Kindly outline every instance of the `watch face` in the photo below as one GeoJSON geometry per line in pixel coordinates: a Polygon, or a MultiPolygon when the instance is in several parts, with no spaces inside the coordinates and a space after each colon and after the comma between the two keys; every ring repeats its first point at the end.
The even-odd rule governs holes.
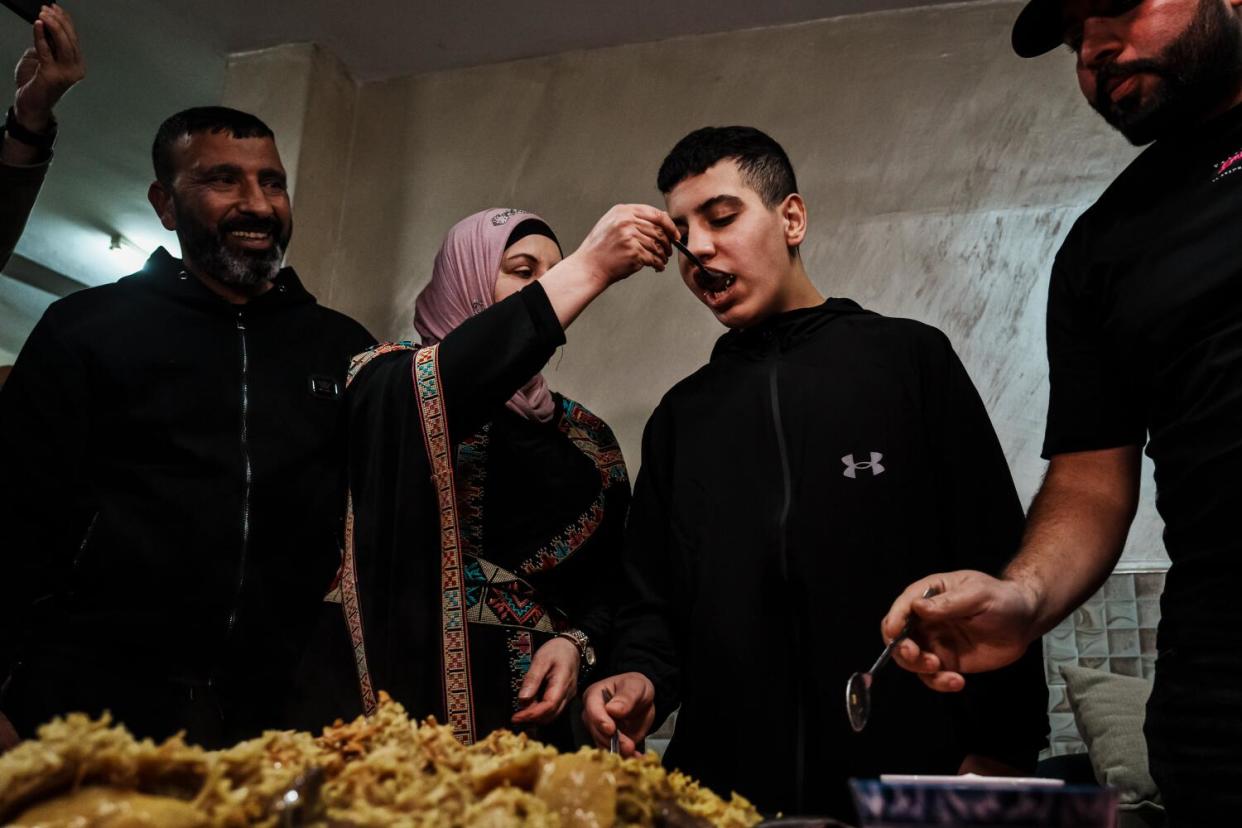
{"type": "Polygon", "coordinates": [[[596,654],[593,647],[588,645],[585,650],[584,659],[587,667],[594,667],[596,663],[596,654]]]}

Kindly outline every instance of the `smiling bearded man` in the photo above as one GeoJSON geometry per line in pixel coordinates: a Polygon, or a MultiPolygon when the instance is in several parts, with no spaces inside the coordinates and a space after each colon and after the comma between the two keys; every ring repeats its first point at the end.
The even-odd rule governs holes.
{"type": "Polygon", "coordinates": [[[374,343],[360,324],[318,305],[291,269],[280,269],[293,224],[285,175],[271,130],[252,115],[217,106],[179,112],[163,123],[152,146],[155,174],[148,196],[163,225],[178,234],[183,258],[157,250],[139,273],[53,302],[32,332],[0,397],[0,573],[0,710],[24,737],[52,716],[78,710],[97,715],[106,709],[139,737],[163,738],[184,729],[190,741],[218,747],[281,725],[296,663],[337,565],[344,499],[343,386],[350,357],[374,343]]]}
{"type": "Polygon", "coordinates": [[[286,188],[286,177],[272,136],[262,134],[266,127],[255,119],[255,125],[243,121],[236,132],[205,130],[181,132],[179,124],[165,125],[152,150],[157,179],[150,187],[149,199],[166,228],[177,232],[187,269],[209,288],[225,297],[253,297],[268,290],[279,272],[293,229],[292,212],[286,188]]]}
{"type": "Polygon", "coordinates": [[[263,285],[275,279],[281,267],[292,232],[291,224],[287,226],[277,217],[237,217],[214,228],[201,220],[191,205],[183,202],[174,191],[172,197],[176,225],[181,241],[184,258],[197,264],[203,271],[222,283],[245,289],[263,285]]]}
{"type": "Polygon", "coordinates": [[[894,670],[874,686],[874,715],[863,733],[853,733],[843,704],[847,679],[875,659],[874,628],[861,620],[881,611],[907,575],[940,561],[972,561],[995,571],[1020,540],[1024,517],[1001,449],[982,403],[944,334],[924,324],[879,316],[846,299],[824,299],[808,277],[799,250],[808,229],[807,211],[785,151],[764,133],[744,126],[700,129],[680,141],[663,163],[657,180],[684,244],[703,265],[733,277],[714,285],[684,256],[681,273],[690,291],[727,327],[707,365],[669,390],[648,422],[625,546],[626,582],[611,675],[587,690],[584,720],[601,746],[616,732],[624,754],[680,705],[667,760],[723,794],[736,789],[767,813],[826,814],[853,821],[846,780],[886,772],[954,773],[960,770],[1011,773],[1032,769],[1046,732],[1046,695],[1038,647],[1019,664],[976,688],[967,704],[926,692],[913,677],[894,670]]]}

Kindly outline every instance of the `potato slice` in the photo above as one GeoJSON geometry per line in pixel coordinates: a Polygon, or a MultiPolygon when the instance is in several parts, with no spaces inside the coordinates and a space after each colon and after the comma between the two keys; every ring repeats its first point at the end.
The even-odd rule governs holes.
{"type": "Polygon", "coordinates": [[[589,751],[582,751],[575,754],[561,755],[544,763],[534,790],[535,795],[547,803],[551,811],[559,816],[562,824],[568,828],[611,828],[616,820],[617,798],[617,780],[615,771],[605,766],[602,754],[589,751]]]}
{"type": "Polygon", "coordinates": [[[134,791],[102,786],[87,786],[32,806],[16,818],[12,825],[18,828],[207,828],[210,824],[209,818],[188,803],[168,797],[148,795],[134,791]]]}

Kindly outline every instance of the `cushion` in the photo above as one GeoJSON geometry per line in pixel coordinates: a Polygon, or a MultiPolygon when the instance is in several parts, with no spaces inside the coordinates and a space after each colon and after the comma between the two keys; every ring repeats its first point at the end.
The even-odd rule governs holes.
{"type": "Polygon", "coordinates": [[[1098,783],[1116,786],[1122,805],[1132,805],[1142,802],[1158,801],[1158,791],[1148,769],[1148,754],[1143,729],[1146,703],[1151,691],[1151,685],[1147,680],[1076,666],[1061,666],[1060,671],[1065,681],[1067,694],[1076,724],[1086,746],[1098,783]]]}

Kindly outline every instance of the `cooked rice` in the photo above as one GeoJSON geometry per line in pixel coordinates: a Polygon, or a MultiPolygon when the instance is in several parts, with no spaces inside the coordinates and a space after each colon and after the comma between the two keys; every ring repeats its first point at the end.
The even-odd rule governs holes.
{"type": "Polygon", "coordinates": [[[223,751],[204,751],[175,737],[158,746],[149,740],[138,741],[106,715],[97,721],[76,713],[42,726],[37,737],[0,756],[0,821],[11,821],[29,806],[93,784],[173,797],[186,802],[219,826],[280,826],[280,800],[294,783],[320,773],[323,783],[298,814],[298,824],[314,826],[526,826],[701,825],[747,828],[761,819],[751,804],[735,793],[727,802],[681,773],[664,771],[655,755],[626,759],[588,748],[567,756],[522,734],[498,730],[468,749],[455,740],[450,729],[429,720],[413,723],[401,706],[383,694],[375,716],[329,726],[319,738],[300,732],[273,731],[223,751]]]}

